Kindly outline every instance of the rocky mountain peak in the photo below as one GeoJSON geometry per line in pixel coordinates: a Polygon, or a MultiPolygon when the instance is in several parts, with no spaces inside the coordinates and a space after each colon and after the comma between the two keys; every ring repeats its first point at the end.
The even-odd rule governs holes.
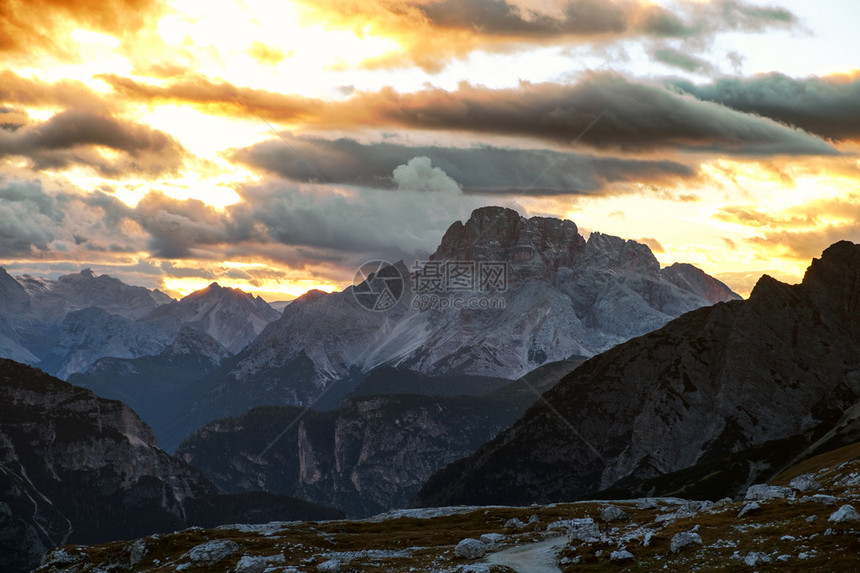
{"type": "Polygon", "coordinates": [[[30,306],[30,297],[24,288],[10,275],[0,266],[0,297],[2,297],[4,310],[14,312],[22,312],[28,310],[30,306]]]}
{"type": "Polygon", "coordinates": [[[849,325],[855,338],[860,338],[860,245],[847,241],[840,241],[827,248],[819,259],[814,259],[806,272],[802,283],[805,291],[821,305],[831,309],[849,325]]]}
{"type": "Polygon", "coordinates": [[[515,278],[519,276],[548,277],[561,266],[571,266],[585,246],[585,241],[572,221],[546,217],[525,218],[512,209],[500,207],[485,207],[474,210],[465,224],[457,221],[448,228],[431,260],[494,261],[507,261],[515,278]]]}
{"type": "Polygon", "coordinates": [[[597,267],[619,271],[633,271],[649,275],[656,276],[660,270],[660,264],[648,246],[638,242],[596,232],[592,232],[586,244],[583,256],[590,263],[597,267]]]}
{"type": "Polygon", "coordinates": [[[162,354],[166,356],[188,355],[201,356],[207,358],[214,364],[218,364],[223,359],[231,355],[231,354],[226,348],[210,335],[196,328],[187,325],[182,327],[174,340],[165,350],[162,354]]]}

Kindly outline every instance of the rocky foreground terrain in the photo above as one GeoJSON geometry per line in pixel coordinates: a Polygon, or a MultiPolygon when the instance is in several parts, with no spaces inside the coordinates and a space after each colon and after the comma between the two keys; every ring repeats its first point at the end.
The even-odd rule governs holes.
{"type": "Polygon", "coordinates": [[[38,571],[45,573],[97,571],[233,571],[240,573],[407,571],[466,573],[609,571],[752,571],[760,569],[794,571],[851,571],[860,565],[860,443],[817,456],[780,474],[771,484],[752,485],[743,496],[714,503],[673,498],[645,498],[610,502],[594,501],[523,507],[491,506],[401,510],[358,521],[276,522],[257,526],[229,525],[211,529],[196,528],[134,540],[87,547],[67,546],[50,551],[38,571]]]}

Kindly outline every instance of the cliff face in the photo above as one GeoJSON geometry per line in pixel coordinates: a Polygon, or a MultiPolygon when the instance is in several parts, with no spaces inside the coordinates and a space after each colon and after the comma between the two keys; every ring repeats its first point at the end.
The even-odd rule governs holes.
{"type": "Polygon", "coordinates": [[[491,399],[484,397],[457,397],[397,395],[354,398],[335,411],[301,413],[301,409],[289,407],[259,407],[237,417],[210,423],[177,450],[178,456],[198,468],[223,489],[235,493],[260,489],[342,509],[352,516],[363,517],[406,505],[429,476],[452,461],[472,452],[482,443],[512,423],[530,401],[491,399]]]}
{"type": "Polygon", "coordinates": [[[74,374],[68,378],[69,383],[92,390],[102,397],[121,401],[133,408],[154,431],[162,448],[169,452],[173,452],[185,436],[174,429],[184,427],[183,419],[197,392],[195,383],[216,369],[231,354],[212,337],[190,326],[183,326],[176,338],[166,349],[154,355],[128,359],[108,357],[99,359],[84,374],[74,374]]]}
{"type": "Polygon", "coordinates": [[[261,518],[278,519],[292,514],[285,509],[288,499],[250,499],[240,507],[225,499],[219,508],[209,502],[218,498],[219,490],[198,471],[158,448],[152,431],[123,403],[97,397],[93,392],[66,383],[33,368],[7,360],[0,360],[0,571],[28,571],[37,565],[45,549],[64,543],[87,543],[133,538],[157,532],[177,530],[196,523],[214,524],[241,520],[257,512],[261,518]]]}
{"type": "Polygon", "coordinates": [[[184,524],[183,502],[187,499],[216,493],[217,489],[195,470],[157,448],[153,434],[128,407],[119,402],[101,399],[89,391],[66,384],[32,368],[0,359],[0,480],[5,512],[0,522],[1,555],[9,560],[0,567],[13,569],[40,556],[45,549],[63,543],[85,543],[140,536],[158,530],[163,532],[184,524]]]}
{"type": "Polygon", "coordinates": [[[765,276],[758,283],[748,301],[720,304],[688,313],[655,332],[634,339],[592,359],[544,395],[558,412],[551,412],[539,402],[512,427],[471,455],[432,477],[418,498],[423,503],[522,503],[571,499],[623,484],[627,487],[674,472],[745,453],[744,476],[725,480],[723,495],[743,487],[744,481],[777,469],[772,465],[785,462],[837,422],[845,410],[860,400],[860,246],[842,242],[827,249],[819,260],[813,261],[801,285],[789,286],[765,276]],[[781,448],[781,458],[761,447],[766,444],[781,448]]]}

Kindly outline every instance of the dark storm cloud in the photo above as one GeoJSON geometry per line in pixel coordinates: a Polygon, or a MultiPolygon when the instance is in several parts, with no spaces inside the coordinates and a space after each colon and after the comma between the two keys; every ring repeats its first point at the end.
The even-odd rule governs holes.
{"type": "Polygon", "coordinates": [[[799,127],[809,132],[837,140],[860,138],[860,76],[836,76],[796,79],[780,74],[769,74],[750,78],[722,79],[710,84],[698,86],[689,82],[677,80],[672,82],[674,86],[700,99],[718,103],[739,111],[768,117],[781,122],[799,127]]]}
{"type": "Polygon", "coordinates": [[[362,144],[350,139],[328,140],[306,137],[299,138],[286,135],[289,146],[278,139],[237,150],[232,156],[233,160],[270,171],[288,179],[304,182],[322,178],[325,182],[387,188],[394,187],[392,173],[397,166],[405,164],[414,157],[426,157],[460,185],[465,192],[500,194],[514,193],[536,195],[559,194],[582,194],[604,192],[611,183],[628,181],[661,182],[675,181],[695,177],[695,170],[683,164],[666,160],[642,160],[604,157],[530,149],[509,149],[485,146],[467,148],[415,147],[386,143],[362,144]]]}
{"type": "Polygon", "coordinates": [[[31,124],[12,130],[0,129],[0,156],[22,156],[31,159],[34,169],[60,169],[75,164],[91,166],[107,177],[130,173],[156,174],[176,170],[182,163],[185,152],[178,142],[165,133],[142,125],[122,121],[89,112],[77,111],[66,111],[55,115],[43,123],[31,124]],[[96,149],[100,147],[120,152],[119,158],[107,158],[96,149]]]}
{"type": "Polygon", "coordinates": [[[735,0],[717,0],[705,3],[679,4],[670,9],[655,4],[630,0],[570,0],[548,5],[558,9],[544,13],[528,10],[504,0],[445,0],[420,5],[420,9],[433,25],[442,28],[455,28],[473,31],[478,34],[511,38],[550,38],[562,36],[627,36],[640,35],[679,38],[707,35],[724,30],[759,31],[772,27],[792,26],[798,21],[791,12],[779,7],[761,6],[735,0]]]}
{"type": "Polygon", "coordinates": [[[38,181],[24,181],[0,177],[0,257],[30,256],[42,257],[54,252],[67,252],[78,249],[99,252],[135,252],[139,247],[133,238],[125,237],[118,230],[117,225],[129,209],[116,199],[97,192],[89,195],[78,195],[70,193],[47,193],[38,181]]]}
{"type": "Polygon", "coordinates": [[[594,73],[573,84],[521,84],[518,88],[496,90],[464,84],[455,92],[433,89],[411,94],[399,94],[391,90],[360,94],[345,104],[373,110],[376,119],[404,127],[528,136],[570,144],[586,131],[580,143],[597,147],[636,151],[672,148],[740,155],[829,155],[838,153],[830,144],[803,131],[792,129],[766,118],[747,114],[710,102],[706,102],[664,87],[644,82],[634,82],[618,74],[594,73]]]}
{"type": "Polygon", "coordinates": [[[639,152],[672,149],[739,155],[833,155],[839,153],[828,143],[799,129],[793,129],[767,118],[745,113],[682,93],[677,88],[632,80],[615,73],[593,73],[572,84],[547,83],[539,84],[522,83],[518,88],[497,89],[461,84],[455,92],[432,88],[413,93],[399,93],[389,87],[376,92],[358,92],[347,100],[327,102],[239,87],[200,79],[178,81],[155,87],[118,77],[103,78],[128,97],[149,98],[189,102],[207,112],[231,116],[262,117],[269,121],[297,123],[307,127],[339,130],[364,127],[387,127],[529,137],[569,145],[585,134],[578,143],[594,147],[639,152]]]}
{"type": "Polygon", "coordinates": [[[244,226],[236,223],[230,212],[222,212],[196,199],[177,200],[158,193],[148,193],[128,215],[150,235],[149,248],[154,256],[162,258],[192,258],[194,248],[205,246],[217,246],[232,242],[240,242],[248,239],[252,232],[252,225],[244,226]]]}

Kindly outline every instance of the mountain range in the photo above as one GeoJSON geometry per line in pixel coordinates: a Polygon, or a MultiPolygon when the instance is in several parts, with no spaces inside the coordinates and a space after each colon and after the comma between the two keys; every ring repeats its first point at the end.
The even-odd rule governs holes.
{"type": "Polygon", "coordinates": [[[411,270],[401,262],[382,268],[402,280],[402,296],[385,312],[373,312],[364,307],[360,298],[382,278],[371,274],[365,282],[336,293],[312,291],[295,300],[242,351],[227,360],[198,387],[198,398],[188,409],[186,432],[170,440],[183,438],[213,419],[235,415],[259,405],[305,406],[348,393],[363,374],[385,364],[429,375],[477,375],[514,380],[545,363],[592,356],[632,337],[652,331],[685,312],[722,301],[740,299],[728,287],[689,264],[676,264],[662,269],[647,245],[595,232],[586,241],[572,221],[541,217],[525,218],[509,208],[489,207],[475,210],[467,221],[452,223],[434,254],[411,270]],[[477,285],[472,290],[441,293],[443,298],[486,300],[488,308],[422,305],[422,293],[417,286],[434,268],[464,263],[474,269],[489,262],[506,268],[504,285],[483,291],[477,285]]]}
{"type": "Polygon", "coordinates": [[[417,504],[524,504],[598,497],[683,493],[713,499],[735,495],[751,484],[767,480],[785,466],[856,437],[856,414],[860,397],[860,245],[842,241],[828,248],[808,269],[801,284],[790,286],[764,275],[747,300],[724,303],[690,312],[653,332],[631,340],[587,361],[557,384],[516,423],[468,457],[454,463],[431,478],[417,497],[417,504]]]}
{"type": "Polygon", "coordinates": [[[15,278],[0,268],[0,294],[5,298],[0,310],[0,356],[30,364],[63,378],[86,370],[101,357],[130,358],[159,354],[171,343],[184,325],[191,326],[211,336],[231,352],[238,352],[261,332],[266,325],[280,315],[263,300],[236,289],[223,288],[214,283],[177,301],[158,291],[129,285],[107,275],[98,276],[89,269],[54,280],[42,279],[27,275],[15,278]]]}

